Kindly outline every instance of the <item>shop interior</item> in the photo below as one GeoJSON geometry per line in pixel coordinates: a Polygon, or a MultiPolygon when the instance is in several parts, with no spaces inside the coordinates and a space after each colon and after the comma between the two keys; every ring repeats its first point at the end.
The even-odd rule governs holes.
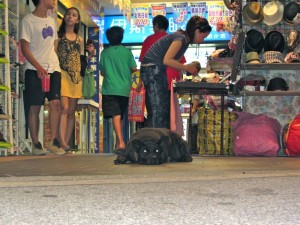
{"type": "MultiPolygon", "coordinates": [[[[259,51],[250,51],[246,46],[250,37],[248,32],[254,29],[258,31],[266,38],[267,34],[272,31],[280,32],[284,38],[284,47],[289,45],[289,35],[294,31],[298,32],[293,49],[286,47],[281,52],[283,58],[290,52],[297,52],[300,39],[298,31],[300,22],[295,19],[290,22],[284,12],[288,12],[290,0],[279,1],[280,5],[270,6],[277,10],[276,19],[279,15],[280,20],[269,22],[260,17],[258,22],[246,13],[252,9],[248,2],[243,0],[233,1],[205,1],[199,6],[199,1],[189,1],[184,3],[180,1],[154,1],[149,2],[129,0],[58,0],[56,9],[48,13],[60,24],[66,9],[71,6],[79,7],[82,17],[82,21],[80,34],[84,40],[90,39],[94,40],[96,54],[88,66],[94,71],[95,82],[97,93],[91,98],[84,98],[79,100],[76,115],[75,127],[70,145],[74,154],[87,154],[112,153],[115,140],[111,119],[104,119],[101,109],[101,88],[102,78],[99,71],[98,65],[100,53],[109,44],[104,34],[106,29],[115,25],[121,26],[125,29],[123,45],[131,49],[139,69],[140,64],[138,60],[143,40],[154,32],[151,25],[153,5],[163,6],[163,12],[168,19],[170,24],[169,33],[174,32],[187,24],[174,22],[179,8],[185,7],[185,20],[191,17],[194,9],[209,20],[213,28],[209,37],[201,45],[190,45],[184,56],[188,64],[194,61],[200,62],[201,69],[197,77],[187,76],[184,71],[183,79],[198,82],[206,80],[210,83],[217,77],[217,84],[226,85],[226,90],[218,91],[221,86],[215,85],[212,89],[199,87],[196,92],[193,87],[183,88],[177,87],[184,132],[184,137],[192,147],[195,154],[232,156],[238,154],[234,150],[234,137],[232,124],[238,117],[230,112],[235,111],[258,115],[262,114],[278,121],[280,128],[277,136],[276,154],[285,154],[282,137],[283,133],[282,128],[295,118],[299,110],[300,91],[299,74],[300,57],[291,62],[285,60],[268,62],[265,58],[266,48],[259,51]],[[273,77],[284,78],[290,88],[286,91],[278,90],[266,90],[269,83],[273,77]],[[135,25],[135,11],[146,7],[148,11],[147,24],[139,27],[135,25]],[[197,121],[193,122],[194,117],[192,113],[193,95],[200,95],[205,96],[202,102],[205,106],[197,111],[197,121]],[[210,113],[214,115],[213,119],[217,121],[217,128],[211,125],[213,131],[209,131],[204,121],[210,113]],[[254,83],[244,81],[241,88],[237,85],[242,78],[248,79],[250,75],[256,75],[255,79],[261,78],[254,83]],[[251,52],[259,53],[248,62],[251,52]],[[210,112],[216,106],[217,112],[210,112]],[[208,98],[215,103],[210,104],[208,98]]],[[[23,65],[25,61],[20,50],[19,42],[20,20],[34,8],[31,0],[0,0],[1,19],[0,30],[1,45],[0,52],[2,61],[0,65],[0,105],[1,109],[0,124],[0,148],[1,156],[11,155],[30,154],[32,144],[25,119],[23,94],[24,88],[24,76],[23,65]]],[[[49,122],[49,107],[46,101],[40,116],[41,127],[39,136],[45,146],[49,144],[50,133],[49,122]]],[[[123,132],[126,142],[138,128],[136,123],[124,119],[123,132]]],[[[276,15],[269,15],[266,6],[269,1],[262,1],[259,7],[265,11],[265,19],[276,15]]]]}

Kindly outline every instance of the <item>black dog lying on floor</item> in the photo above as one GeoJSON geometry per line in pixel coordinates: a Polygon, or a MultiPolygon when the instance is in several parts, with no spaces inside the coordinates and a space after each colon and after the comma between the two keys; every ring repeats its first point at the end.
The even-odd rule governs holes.
{"type": "Polygon", "coordinates": [[[151,165],[156,165],[168,162],[192,162],[192,157],[189,146],[185,140],[180,136],[174,132],[168,129],[162,128],[142,128],[133,134],[126,146],[125,150],[117,152],[118,156],[114,162],[115,164],[134,163],[144,164],[151,165]]]}

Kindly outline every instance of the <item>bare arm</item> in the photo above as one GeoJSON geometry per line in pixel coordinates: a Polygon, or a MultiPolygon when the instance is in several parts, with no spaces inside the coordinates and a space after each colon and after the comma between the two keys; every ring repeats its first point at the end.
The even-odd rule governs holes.
{"type": "Polygon", "coordinates": [[[48,75],[48,74],[47,70],[44,69],[35,58],[32,53],[30,49],[29,42],[23,39],[21,39],[21,46],[22,52],[26,59],[36,68],[38,76],[40,79],[44,76],[48,75]]]}
{"type": "Polygon", "coordinates": [[[192,74],[196,74],[199,72],[195,65],[191,64],[183,64],[177,60],[175,59],[174,59],[176,55],[179,51],[182,46],[182,42],[179,40],[175,40],[170,46],[168,50],[165,55],[164,59],[163,60],[163,64],[172,68],[179,70],[184,70],[189,72],[192,74]]]}
{"type": "Polygon", "coordinates": [[[56,53],[58,53],[58,48],[57,50],[58,46],[58,42],[60,41],[60,38],[54,41],[54,48],[56,53]]]}
{"type": "MultiPolygon", "coordinates": [[[[83,42],[83,39],[80,37],[79,36],[80,40],[81,49],[84,49],[88,51],[87,61],[88,59],[88,61],[92,59],[91,58],[95,55],[95,51],[94,44],[85,45],[83,42]]],[[[80,53],[83,54],[83,53],[84,52],[80,53]]]]}

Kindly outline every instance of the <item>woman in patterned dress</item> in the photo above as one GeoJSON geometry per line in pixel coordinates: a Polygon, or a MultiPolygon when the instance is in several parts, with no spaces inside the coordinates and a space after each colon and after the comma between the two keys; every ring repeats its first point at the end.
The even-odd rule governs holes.
{"type": "MultiPolygon", "coordinates": [[[[80,56],[83,52],[84,45],[83,40],[78,34],[81,20],[79,11],[76,7],[72,7],[67,10],[65,14],[61,25],[59,28],[58,34],[59,38],[56,44],[56,48],[59,59],[61,70],[61,106],[60,131],[60,139],[61,147],[66,150],[70,149],[68,144],[70,139],[73,132],[74,125],[75,119],[75,111],[77,107],[77,102],[82,96],[82,78],[80,74],[81,67],[80,60],[80,56]]],[[[93,44],[89,44],[84,48],[89,52],[88,61],[94,54],[94,48],[93,44]]]]}

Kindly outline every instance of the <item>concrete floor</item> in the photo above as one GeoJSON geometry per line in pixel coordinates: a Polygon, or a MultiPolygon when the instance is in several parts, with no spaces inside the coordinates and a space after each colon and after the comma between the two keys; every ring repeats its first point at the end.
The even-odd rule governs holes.
{"type": "Polygon", "coordinates": [[[206,157],[194,156],[193,163],[170,163],[157,166],[135,165],[137,164],[114,165],[113,161],[116,156],[111,154],[91,155],[70,154],[61,157],[53,155],[43,156],[18,156],[0,157],[0,224],[128,224],[184,224],[227,225],[242,224],[265,225],[274,224],[291,225],[300,224],[300,158],[277,157],[273,158],[259,157],[206,157]]]}

